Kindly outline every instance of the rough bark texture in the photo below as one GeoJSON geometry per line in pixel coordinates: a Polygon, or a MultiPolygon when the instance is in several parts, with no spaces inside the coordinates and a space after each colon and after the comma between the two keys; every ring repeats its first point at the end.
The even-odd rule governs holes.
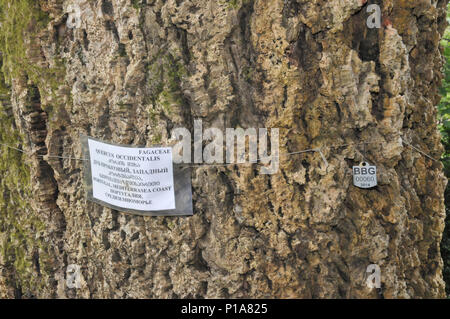
{"type": "Polygon", "coordinates": [[[35,155],[26,156],[2,146],[0,239],[2,247],[0,262],[0,297],[85,297],[116,298],[231,297],[344,298],[445,297],[439,246],[444,225],[443,193],[446,181],[440,164],[403,145],[401,138],[439,159],[442,149],[435,121],[442,62],[438,43],[445,27],[446,0],[382,1],[383,28],[367,29],[366,0],[71,0],[40,1],[40,9],[50,15],[46,28],[23,36],[30,64],[51,70],[54,82],[34,80],[27,70],[10,75],[10,96],[2,95],[2,139],[35,155]],[[138,145],[170,144],[170,131],[177,126],[191,128],[195,118],[202,118],[204,128],[280,127],[280,153],[321,147],[329,164],[326,168],[318,152],[281,158],[279,174],[261,176],[257,165],[194,168],[192,174],[194,217],[142,217],[116,212],[85,200],[82,161],[37,156],[82,157],[79,133],[118,143],[138,145]],[[356,143],[363,141],[377,141],[366,146],[365,158],[377,165],[379,185],[370,191],[353,187],[350,167],[363,160],[364,147],[351,145],[335,148],[326,146],[356,143]],[[68,289],[65,279],[68,264],[79,264],[82,269],[82,288],[68,289]],[[381,269],[382,289],[369,289],[365,283],[367,265],[378,264],[381,269]],[[67,28],[67,7],[76,3],[81,9],[81,28],[67,28]]]}

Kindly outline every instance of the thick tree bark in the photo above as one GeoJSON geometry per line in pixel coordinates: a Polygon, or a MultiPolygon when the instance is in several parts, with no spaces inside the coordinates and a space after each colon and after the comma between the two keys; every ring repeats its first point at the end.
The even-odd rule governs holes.
{"type": "Polygon", "coordinates": [[[438,43],[445,27],[446,0],[382,1],[383,27],[370,29],[366,25],[366,0],[182,0],[82,0],[40,1],[41,9],[51,17],[45,29],[24,37],[31,65],[50,70],[51,79],[31,77],[29,69],[10,75],[10,96],[3,95],[2,139],[34,155],[21,155],[2,146],[2,156],[9,166],[1,169],[3,201],[1,223],[0,295],[6,297],[104,297],[108,298],[235,297],[341,298],[358,297],[445,297],[439,246],[444,226],[443,194],[446,181],[441,165],[401,142],[407,142],[438,159],[442,151],[435,121],[442,62],[438,43]],[[116,143],[138,145],[170,144],[170,131],[176,127],[193,128],[193,119],[203,119],[203,128],[280,128],[280,153],[321,147],[329,167],[317,152],[281,157],[279,174],[261,175],[257,165],[193,168],[192,177],[194,212],[193,217],[140,217],[108,209],[85,200],[83,161],[51,157],[81,157],[80,133],[116,143]],[[354,187],[349,169],[365,159],[377,166],[379,185],[367,191],[354,187]],[[82,285],[78,290],[66,286],[66,269],[69,264],[81,265],[82,285]],[[382,288],[369,290],[365,282],[369,264],[380,265],[382,288]],[[69,4],[81,8],[80,24],[71,29],[73,14],[67,15],[69,4]],[[372,142],[364,148],[354,143],[372,142]]]}

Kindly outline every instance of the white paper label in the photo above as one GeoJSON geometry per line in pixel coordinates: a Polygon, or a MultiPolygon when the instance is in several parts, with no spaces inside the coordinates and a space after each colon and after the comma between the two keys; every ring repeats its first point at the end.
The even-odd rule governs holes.
{"type": "Polygon", "coordinates": [[[370,188],[376,186],[377,184],[376,166],[369,166],[367,163],[365,166],[359,165],[361,166],[353,166],[353,181],[354,185],[360,188],[370,188]]]}
{"type": "Polygon", "coordinates": [[[93,197],[109,204],[123,208],[144,211],[154,211],[175,209],[175,201],[173,171],[172,152],[171,148],[143,148],[123,147],[102,143],[94,140],[88,139],[92,179],[93,197]]]}

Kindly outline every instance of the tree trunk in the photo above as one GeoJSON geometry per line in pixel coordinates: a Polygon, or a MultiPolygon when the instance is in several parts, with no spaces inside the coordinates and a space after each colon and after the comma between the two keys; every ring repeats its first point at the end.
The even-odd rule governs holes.
{"type": "MultiPolygon", "coordinates": [[[[446,182],[439,159],[442,152],[436,117],[442,63],[439,42],[446,25],[446,1],[286,0],[47,0],[23,9],[20,5],[32,0],[14,1],[15,12],[25,11],[24,28],[16,27],[18,51],[2,48],[4,79],[2,95],[1,143],[25,150],[24,154],[2,145],[0,217],[0,297],[117,298],[219,298],[346,298],[445,297],[439,246],[444,226],[443,194],[446,182]],[[86,200],[83,167],[82,155],[80,133],[124,145],[172,145],[170,133],[176,126],[193,130],[194,119],[202,119],[204,128],[280,128],[280,167],[277,174],[261,175],[259,165],[197,166],[192,169],[193,217],[143,217],[112,210],[86,200]],[[353,185],[351,167],[365,161],[377,166],[379,186],[364,190],[353,185]],[[369,29],[367,6],[372,3],[382,6],[382,27],[369,29]],[[72,264],[81,266],[81,288],[67,287],[67,267],[72,264]],[[377,264],[381,271],[381,288],[371,288],[366,284],[368,265],[377,264]],[[319,152],[282,155],[320,147],[327,166],[319,152]]],[[[7,21],[2,21],[1,36],[7,40],[7,21]]],[[[3,11],[10,0],[2,0],[3,11]]]]}

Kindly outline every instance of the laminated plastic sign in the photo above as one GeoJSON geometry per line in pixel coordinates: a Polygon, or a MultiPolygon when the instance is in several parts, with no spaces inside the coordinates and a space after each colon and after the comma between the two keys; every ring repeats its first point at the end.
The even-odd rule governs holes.
{"type": "Polygon", "coordinates": [[[368,189],[366,188],[371,188],[377,186],[377,183],[376,166],[371,166],[367,163],[362,163],[358,166],[353,166],[353,184],[358,187],[361,188],[368,189]]]}
{"type": "Polygon", "coordinates": [[[149,148],[133,147],[107,143],[91,137],[81,136],[82,147],[85,160],[85,179],[87,199],[118,211],[147,216],[176,216],[193,214],[192,203],[191,174],[190,170],[173,164],[172,157],[172,149],[168,147],[153,147],[149,148]]]}

